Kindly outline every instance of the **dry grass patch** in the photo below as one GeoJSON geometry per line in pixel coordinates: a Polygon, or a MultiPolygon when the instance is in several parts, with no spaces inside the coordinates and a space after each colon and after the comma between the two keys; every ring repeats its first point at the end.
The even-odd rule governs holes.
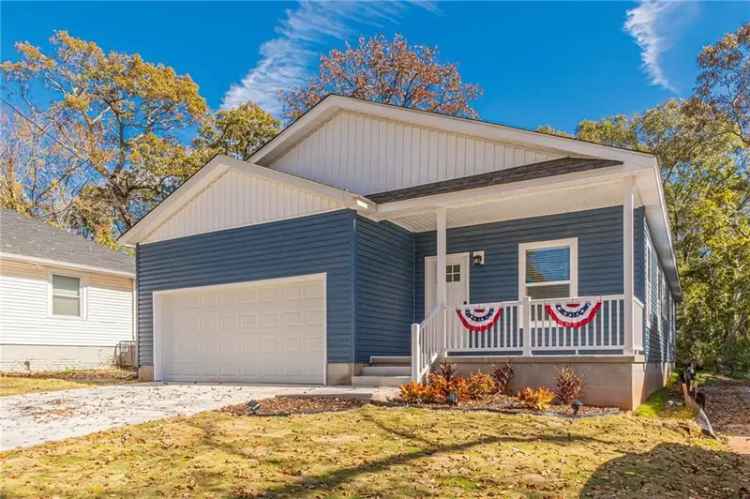
{"type": "Polygon", "coordinates": [[[38,392],[55,391],[89,387],[93,385],[107,385],[134,382],[138,380],[135,371],[115,368],[106,369],[76,370],[69,370],[54,372],[37,372],[25,374],[0,374],[0,396],[7,396],[38,392]]]}
{"type": "Polygon", "coordinates": [[[726,452],[722,443],[706,440],[686,431],[686,424],[624,415],[567,421],[561,418],[481,412],[435,411],[412,408],[385,408],[370,405],[344,412],[278,417],[250,417],[212,411],[192,417],[161,421],[1,454],[0,461],[3,471],[0,496],[210,497],[431,496],[573,497],[582,496],[721,497],[736,496],[742,487],[750,489],[750,463],[726,452]]]}

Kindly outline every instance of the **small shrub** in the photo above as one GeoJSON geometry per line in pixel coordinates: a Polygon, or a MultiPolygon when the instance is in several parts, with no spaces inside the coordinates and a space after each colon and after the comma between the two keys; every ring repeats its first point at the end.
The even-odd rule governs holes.
{"type": "Polygon", "coordinates": [[[544,387],[540,387],[535,390],[529,387],[527,387],[519,392],[518,397],[520,400],[526,407],[540,411],[547,409],[555,397],[555,393],[544,387]]]}
{"type": "Polygon", "coordinates": [[[435,371],[435,373],[443,377],[448,384],[457,377],[457,371],[454,364],[452,364],[446,361],[442,361],[439,366],[435,371]]]}
{"type": "Polygon", "coordinates": [[[446,403],[449,390],[449,384],[445,377],[437,372],[429,374],[428,382],[431,398],[435,403],[446,403]]]}
{"type": "Polygon", "coordinates": [[[412,381],[412,382],[400,386],[400,395],[402,400],[407,403],[423,403],[431,401],[431,395],[429,387],[426,385],[412,381]]]}
{"type": "Polygon", "coordinates": [[[583,381],[581,377],[577,375],[573,368],[565,367],[559,370],[554,391],[560,401],[565,404],[569,404],[580,397],[583,386],[583,381]]]}
{"type": "Polygon", "coordinates": [[[464,402],[470,399],[467,380],[462,377],[455,377],[449,385],[449,391],[455,392],[457,396],[459,402],[464,402]]]}
{"type": "Polygon", "coordinates": [[[493,377],[495,382],[497,393],[508,394],[509,392],[510,384],[513,374],[513,369],[510,363],[506,362],[503,366],[495,368],[493,371],[493,377]]]}
{"type": "Polygon", "coordinates": [[[496,393],[496,384],[492,376],[479,372],[475,372],[466,380],[468,394],[471,399],[475,400],[479,400],[496,393]]]}
{"type": "Polygon", "coordinates": [[[470,398],[467,381],[461,377],[454,376],[449,380],[438,371],[430,374],[428,383],[431,401],[438,403],[446,403],[450,392],[455,392],[460,403],[470,398]]]}

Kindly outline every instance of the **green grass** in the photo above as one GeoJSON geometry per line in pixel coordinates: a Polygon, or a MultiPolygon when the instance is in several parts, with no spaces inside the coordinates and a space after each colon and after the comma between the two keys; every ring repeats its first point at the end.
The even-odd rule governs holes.
{"type": "Polygon", "coordinates": [[[212,411],[189,417],[158,421],[1,454],[0,497],[343,497],[468,497],[472,496],[525,497],[737,497],[741,486],[750,488],[750,462],[740,461],[726,450],[722,442],[704,439],[689,423],[623,415],[571,420],[551,417],[405,408],[386,408],[369,405],[353,411],[284,417],[247,417],[212,411]]]}
{"type": "Polygon", "coordinates": [[[39,392],[64,390],[102,385],[118,384],[136,381],[136,376],[134,371],[113,368],[108,369],[70,370],[12,375],[0,375],[0,397],[5,396],[16,395],[39,392]]]}
{"type": "Polygon", "coordinates": [[[633,412],[638,417],[654,418],[694,419],[695,413],[693,410],[683,405],[683,398],[678,380],[678,375],[673,372],[667,385],[656,391],[643,403],[633,412]],[[674,404],[672,405],[668,404],[671,400],[674,404]]]}

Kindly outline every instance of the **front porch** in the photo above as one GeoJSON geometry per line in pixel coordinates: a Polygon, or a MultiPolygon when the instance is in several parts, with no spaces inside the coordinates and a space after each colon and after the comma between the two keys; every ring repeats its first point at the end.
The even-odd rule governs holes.
{"type": "MultiPolygon", "coordinates": [[[[424,248],[423,266],[418,254],[416,268],[424,267],[424,276],[417,275],[417,289],[422,281],[424,310],[424,319],[411,326],[411,378],[416,381],[423,381],[431,368],[440,358],[471,356],[498,356],[516,358],[603,356],[632,357],[643,354],[644,305],[635,295],[636,225],[636,205],[638,197],[634,177],[616,175],[612,178],[601,173],[594,185],[576,183],[563,188],[558,184],[550,187],[551,191],[513,193],[491,200],[474,197],[459,199],[433,208],[435,239],[421,245],[434,249],[433,257],[424,248]],[[563,325],[550,314],[556,306],[572,303],[589,304],[598,308],[589,323],[563,325]],[[461,323],[457,311],[466,309],[500,312],[497,321],[487,330],[473,333],[461,323]],[[465,220],[468,211],[479,212],[478,206],[488,207],[484,213],[495,213],[501,220],[495,223],[451,229],[457,220],[465,220]],[[533,212],[541,210],[545,216],[502,221],[503,209],[522,202],[533,212]],[[514,296],[512,300],[497,300],[475,303],[474,296],[491,297],[494,290],[494,296],[514,296]],[[593,186],[598,194],[586,196],[593,186]]],[[[419,217],[407,214],[397,214],[393,219],[406,224],[424,222],[428,218],[423,212],[419,217]]],[[[421,249],[418,234],[417,254],[421,249]]]]}

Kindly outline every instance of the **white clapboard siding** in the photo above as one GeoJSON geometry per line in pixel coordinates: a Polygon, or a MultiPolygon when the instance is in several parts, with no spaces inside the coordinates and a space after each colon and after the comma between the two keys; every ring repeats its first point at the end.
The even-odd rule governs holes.
{"type": "Polygon", "coordinates": [[[229,170],[191,200],[167,220],[148,235],[144,242],[148,243],[272,221],[286,219],[345,207],[341,202],[279,182],[233,170],[229,170]]]}
{"type": "Polygon", "coordinates": [[[28,263],[2,260],[0,264],[0,344],[88,346],[114,346],[120,341],[133,339],[133,310],[132,279],[93,273],[76,272],[28,263]],[[50,317],[49,295],[49,275],[54,272],[81,278],[85,289],[83,293],[86,314],[84,318],[50,317]]]}
{"type": "Polygon", "coordinates": [[[433,182],[488,172],[563,157],[550,152],[482,139],[345,111],[338,114],[269,165],[278,170],[365,195],[433,182]]]}

